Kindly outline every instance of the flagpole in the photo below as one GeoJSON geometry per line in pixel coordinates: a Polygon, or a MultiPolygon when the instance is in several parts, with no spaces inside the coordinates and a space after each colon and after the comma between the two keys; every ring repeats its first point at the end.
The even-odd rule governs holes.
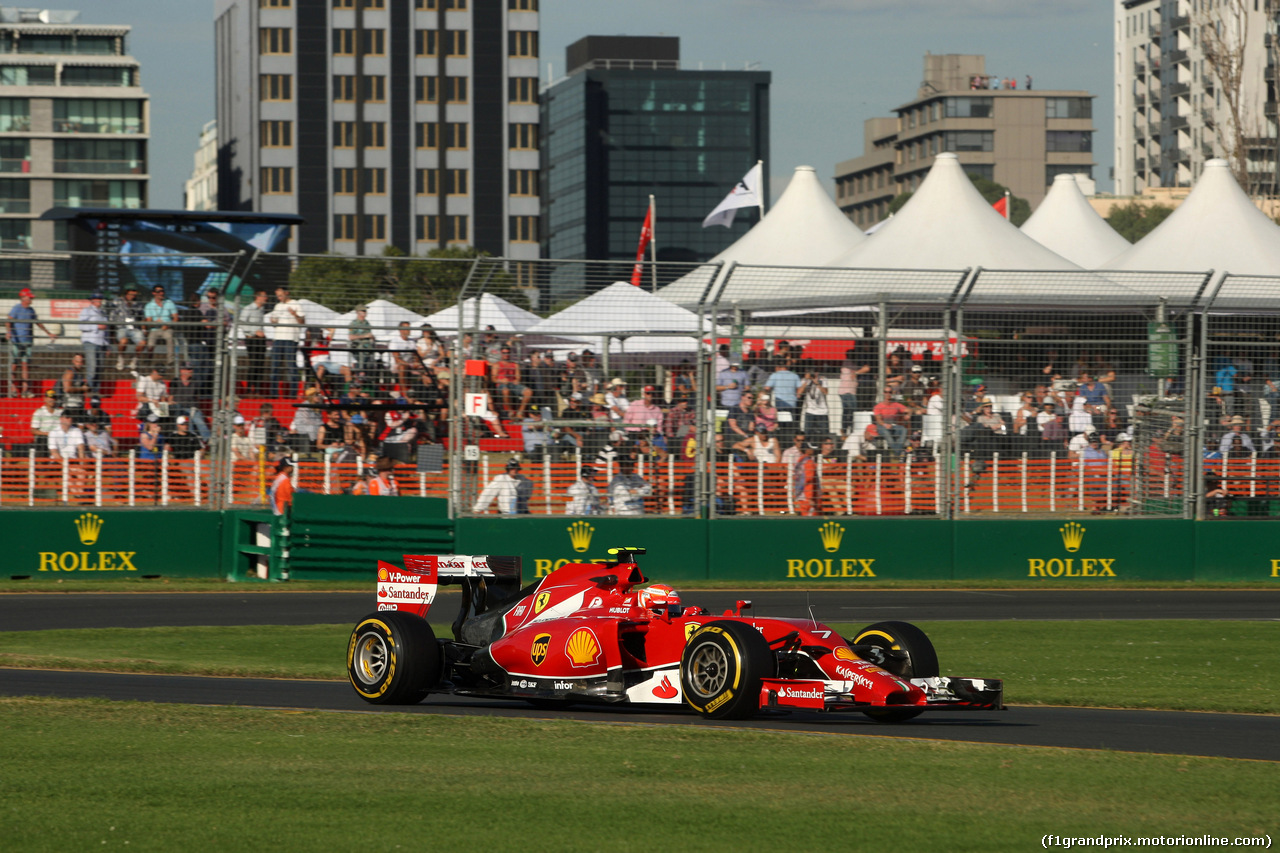
{"type": "Polygon", "coordinates": [[[651,235],[650,239],[651,261],[651,290],[656,294],[657,286],[656,234],[656,210],[655,195],[649,194],[649,204],[651,216],[650,225],[650,229],[651,235]]]}
{"type": "Polygon", "coordinates": [[[1006,188],[1005,195],[1005,217],[1007,221],[1011,220],[1010,201],[1010,191],[1006,188]]]}
{"type": "Polygon", "coordinates": [[[763,160],[758,160],[756,165],[760,168],[760,180],[761,186],[758,193],[758,206],[761,219],[763,219],[765,212],[765,206],[763,188],[764,177],[763,164],[763,160]]]}

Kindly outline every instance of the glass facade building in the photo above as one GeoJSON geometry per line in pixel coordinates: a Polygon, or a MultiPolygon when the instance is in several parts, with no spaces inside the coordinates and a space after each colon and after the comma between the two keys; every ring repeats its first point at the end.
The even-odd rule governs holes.
{"type": "Polygon", "coordinates": [[[661,261],[707,261],[742,236],[759,217],[753,209],[740,211],[732,227],[702,228],[702,221],[758,160],[769,161],[769,71],[689,71],[676,69],[611,67],[580,70],[542,92],[542,187],[543,257],[562,259],[633,259],[651,194],[655,197],[657,254],[661,261]]]}

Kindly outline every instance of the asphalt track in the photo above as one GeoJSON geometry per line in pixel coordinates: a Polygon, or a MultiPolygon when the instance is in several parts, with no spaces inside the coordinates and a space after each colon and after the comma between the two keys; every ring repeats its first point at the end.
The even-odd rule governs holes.
{"type": "MultiPolygon", "coordinates": [[[[903,725],[879,725],[858,714],[797,713],[736,722],[711,722],[679,711],[635,713],[626,708],[577,707],[553,716],[602,723],[767,729],[841,736],[872,736],[1226,757],[1280,762],[1280,716],[1046,707],[1014,707],[1004,713],[931,713],[903,725]]],[[[893,618],[927,622],[945,619],[1048,619],[1185,618],[1252,620],[1280,618],[1280,591],[872,591],[825,593],[711,591],[685,596],[715,611],[730,606],[738,598],[752,598],[759,616],[805,613],[811,604],[818,619],[833,622],[867,622],[893,618]]],[[[222,678],[12,669],[0,669],[0,695],[18,696],[102,697],[107,699],[344,712],[437,714],[545,718],[547,714],[517,702],[433,696],[418,706],[386,708],[365,704],[345,682],[222,678]]],[[[0,630],[177,625],[309,624],[352,622],[372,610],[372,593],[269,593],[0,595],[0,630]]],[[[447,598],[436,606],[452,609],[447,598]]]]}

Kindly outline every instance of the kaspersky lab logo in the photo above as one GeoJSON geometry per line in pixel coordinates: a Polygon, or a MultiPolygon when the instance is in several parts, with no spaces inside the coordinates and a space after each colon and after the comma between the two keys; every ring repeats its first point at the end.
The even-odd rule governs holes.
{"type": "MultiPolygon", "coordinates": [[[[39,571],[70,572],[101,571],[138,571],[133,561],[137,551],[83,551],[43,552],[39,554],[39,571]]],[[[72,520],[80,543],[90,547],[97,543],[105,523],[103,518],[93,513],[84,513],[72,520]]]]}
{"type": "MultiPolygon", "coordinates": [[[[875,558],[828,558],[824,559],[787,559],[787,579],[828,579],[866,577],[872,578],[877,577],[872,568],[875,558]]],[[[829,521],[818,528],[818,535],[823,548],[827,553],[836,553],[841,547],[847,529],[835,521],[829,521]]]]}
{"type": "MultiPolygon", "coordinates": [[[[1098,558],[1055,557],[1051,558],[1028,558],[1029,577],[1075,578],[1080,577],[1117,577],[1113,565],[1116,558],[1098,558]]],[[[1083,545],[1086,527],[1072,520],[1059,528],[1062,544],[1067,553],[1073,554],[1079,551],[1083,545]]]]}

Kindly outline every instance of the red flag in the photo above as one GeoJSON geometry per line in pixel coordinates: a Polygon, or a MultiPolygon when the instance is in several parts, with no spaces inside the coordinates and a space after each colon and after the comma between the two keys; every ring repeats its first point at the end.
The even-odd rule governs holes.
{"type": "Polygon", "coordinates": [[[636,257],[636,261],[632,274],[631,283],[636,286],[641,286],[643,268],[642,263],[645,251],[653,237],[652,219],[653,215],[653,207],[651,203],[648,209],[642,228],[636,257]]]}
{"type": "Polygon", "coordinates": [[[1006,195],[993,204],[993,207],[999,214],[1007,219],[1009,218],[1008,209],[1008,196],[1006,195]]]}

